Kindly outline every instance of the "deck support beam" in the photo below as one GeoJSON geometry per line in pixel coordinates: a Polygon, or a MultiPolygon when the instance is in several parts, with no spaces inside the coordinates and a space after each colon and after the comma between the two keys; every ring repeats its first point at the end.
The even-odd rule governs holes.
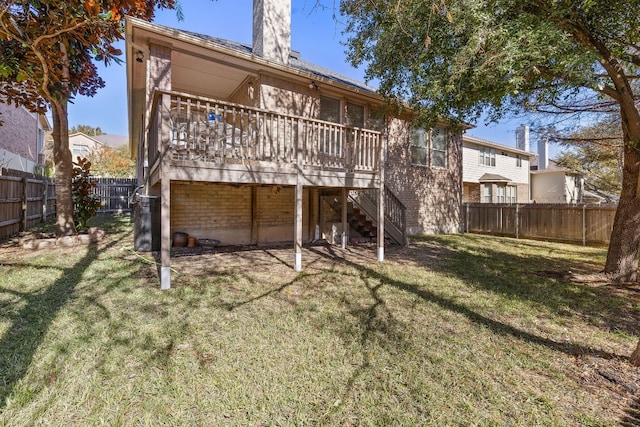
{"type": "Polygon", "coordinates": [[[170,96],[166,94],[162,96],[162,123],[160,131],[160,135],[162,143],[160,164],[161,188],[161,235],[160,274],[161,290],[167,290],[171,288],[171,268],[170,264],[171,244],[171,226],[170,222],[171,200],[171,180],[169,172],[172,166],[169,160],[168,150],[171,132],[169,124],[170,120],[170,96]]]}
{"type": "Polygon", "coordinates": [[[382,143],[379,146],[378,160],[379,186],[379,192],[377,212],[377,258],[379,262],[384,262],[384,254],[385,232],[384,228],[385,218],[385,205],[384,201],[385,195],[385,185],[384,172],[385,164],[384,159],[385,147],[384,138],[382,143]]]}
{"type": "Polygon", "coordinates": [[[298,180],[295,189],[295,207],[294,211],[295,215],[295,220],[294,243],[295,249],[294,270],[298,272],[302,271],[302,252],[303,230],[303,186],[301,180],[298,180]]]}
{"type": "Polygon", "coordinates": [[[170,221],[170,180],[166,178],[161,181],[161,265],[160,269],[161,289],[166,290],[170,289],[171,285],[171,273],[170,258],[171,244],[170,221]]]}
{"type": "Polygon", "coordinates": [[[341,239],[342,249],[346,249],[347,247],[349,226],[347,217],[348,211],[348,190],[344,186],[341,190],[341,205],[342,207],[341,211],[342,231],[341,239]]]}

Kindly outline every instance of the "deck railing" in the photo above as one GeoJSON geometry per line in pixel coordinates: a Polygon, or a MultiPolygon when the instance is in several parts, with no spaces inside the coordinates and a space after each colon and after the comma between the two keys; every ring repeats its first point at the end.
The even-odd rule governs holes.
{"type": "MultiPolygon", "coordinates": [[[[384,191],[385,231],[398,243],[403,245],[406,244],[406,207],[396,195],[385,184],[384,191]]],[[[368,215],[374,218],[378,204],[379,190],[369,189],[361,189],[350,191],[350,199],[360,206],[368,215]]]]}
{"type": "Polygon", "coordinates": [[[280,166],[284,164],[300,164],[304,167],[313,168],[333,169],[350,172],[378,172],[381,140],[381,132],[312,119],[278,113],[231,103],[174,92],[156,91],[148,129],[148,157],[151,165],[162,150],[162,142],[174,160],[199,160],[216,164],[246,162],[265,162],[276,163],[280,166]]]}

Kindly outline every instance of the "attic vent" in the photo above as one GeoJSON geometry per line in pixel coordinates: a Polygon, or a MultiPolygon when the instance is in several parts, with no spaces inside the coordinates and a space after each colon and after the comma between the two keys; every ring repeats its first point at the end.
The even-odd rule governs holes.
{"type": "Polygon", "coordinates": [[[290,58],[297,60],[300,60],[301,56],[301,53],[298,51],[291,50],[290,54],[290,58]]]}

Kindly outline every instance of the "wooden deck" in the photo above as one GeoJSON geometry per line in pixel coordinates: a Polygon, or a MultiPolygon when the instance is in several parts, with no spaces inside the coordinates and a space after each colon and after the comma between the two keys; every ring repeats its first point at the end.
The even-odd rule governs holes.
{"type": "Polygon", "coordinates": [[[379,175],[383,144],[381,132],[295,116],[282,114],[177,92],[156,91],[152,108],[148,130],[147,147],[152,185],[162,179],[255,184],[302,185],[309,186],[363,188],[380,188],[379,175]]]}

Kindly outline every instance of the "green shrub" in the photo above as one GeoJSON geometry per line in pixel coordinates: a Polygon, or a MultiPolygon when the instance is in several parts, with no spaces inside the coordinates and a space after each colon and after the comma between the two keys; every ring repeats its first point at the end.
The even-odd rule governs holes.
{"type": "Polygon", "coordinates": [[[74,163],[72,182],[72,194],[74,206],[74,221],[77,229],[82,230],[87,228],[88,219],[96,215],[97,210],[101,207],[101,203],[98,197],[93,192],[93,188],[98,184],[91,180],[91,162],[84,158],[78,157],[78,161],[74,163]]]}

